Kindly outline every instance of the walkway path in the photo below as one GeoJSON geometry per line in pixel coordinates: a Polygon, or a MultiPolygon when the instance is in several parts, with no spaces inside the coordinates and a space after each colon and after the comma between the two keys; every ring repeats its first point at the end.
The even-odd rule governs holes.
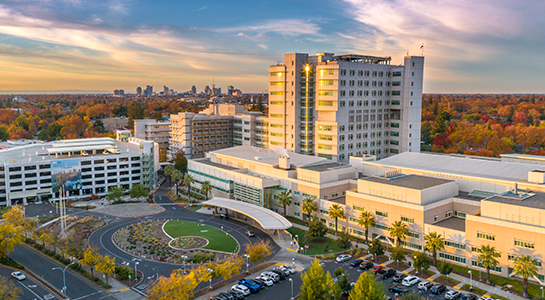
{"type": "MultiPolygon", "coordinates": [[[[501,290],[501,287],[495,287],[482,282],[480,282],[473,280],[474,286],[478,288],[486,291],[485,297],[490,298],[494,294],[498,295],[502,297],[507,298],[511,300],[520,300],[527,299],[520,296],[511,294],[509,292],[501,290]]],[[[470,280],[467,278],[458,274],[453,273],[449,274],[449,278],[461,282],[453,287],[456,289],[461,289],[464,284],[470,284],[470,280]]],[[[426,279],[432,281],[436,279],[441,276],[435,266],[432,266],[427,270],[436,274],[426,279]]],[[[298,224],[293,224],[293,228],[294,227],[307,231],[308,227],[298,224]]],[[[326,237],[337,240],[339,237],[331,234],[326,234],[326,237]]],[[[357,247],[367,249],[367,245],[363,243],[357,243],[357,247]]],[[[407,261],[411,266],[413,263],[411,256],[407,256],[407,261]]],[[[409,273],[415,269],[411,267],[403,271],[405,273],[409,273]]],[[[386,256],[390,257],[391,253],[387,251],[385,253],[386,256]]],[[[386,265],[394,261],[388,261],[382,264],[386,265]]],[[[368,257],[371,255],[367,255],[363,257],[368,257]]]]}

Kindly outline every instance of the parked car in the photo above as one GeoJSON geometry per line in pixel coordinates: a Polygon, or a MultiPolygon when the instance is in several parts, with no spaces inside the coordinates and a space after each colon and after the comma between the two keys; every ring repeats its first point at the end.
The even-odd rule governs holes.
{"type": "Polygon", "coordinates": [[[231,290],[235,291],[242,292],[245,296],[250,294],[250,289],[244,285],[240,284],[239,284],[232,286],[231,290]]]}
{"type": "Polygon", "coordinates": [[[253,281],[248,279],[242,279],[238,281],[238,285],[239,284],[246,286],[249,289],[251,293],[255,293],[259,291],[260,290],[260,286],[253,281]]]}
{"type": "Polygon", "coordinates": [[[232,296],[233,294],[234,299],[237,300],[242,300],[244,298],[244,294],[240,292],[234,291],[233,292],[232,290],[227,292],[231,294],[232,296]]]}
{"type": "Polygon", "coordinates": [[[217,295],[223,297],[228,300],[236,300],[234,299],[235,297],[229,293],[225,292],[221,292],[217,295]]]}
{"type": "Polygon", "coordinates": [[[216,296],[212,296],[208,299],[211,300],[228,300],[224,297],[219,295],[214,295],[216,296]]]}
{"type": "Polygon", "coordinates": [[[407,288],[401,285],[397,284],[390,286],[389,290],[394,293],[403,294],[408,293],[409,291],[407,288]]]}
{"type": "Polygon", "coordinates": [[[359,267],[360,269],[365,270],[369,269],[374,267],[374,264],[372,262],[368,261],[365,261],[361,263],[359,267]]]}
{"type": "Polygon", "coordinates": [[[295,274],[296,272],[295,268],[291,267],[293,266],[287,265],[283,265],[280,267],[283,267],[287,269],[292,273],[290,274],[295,274]]]}
{"type": "Polygon", "coordinates": [[[354,259],[350,264],[351,267],[356,267],[360,265],[363,261],[362,259],[354,259]]]}
{"type": "Polygon", "coordinates": [[[248,237],[254,237],[255,235],[256,234],[252,231],[247,230],[245,233],[248,237]]]}
{"type": "Polygon", "coordinates": [[[277,274],[280,278],[280,280],[284,280],[286,277],[285,273],[282,271],[274,270],[274,269],[269,272],[271,272],[277,274]]]}
{"type": "Polygon", "coordinates": [[[433,285],[433,283],[429,281],[423,281],[418,284],[418,289],[421,290],[430,290],[430,289],[433,285]]]}
{"type": "Polygon", "coordinates": [[[253,281],[259,285],[261,289],[264,287],[265,287],[265,283],[260,279],[252,279],[253,281]]]}
{"type": "Polygon", "coordinates": [[[272,279],[268,277],[262,275],[262,276],[257,277],[256,279],[259,279],[263,281],[265,285],[265,286],[269,287],[273,285],[274,283],[272,279]]]}
{"type": "Polygon", "coordinates": [[[476,295],[472,294],[469,293],[469,294],[462,295],[461,300],[477,300],[479,299],[476,295]]]}
{"type": "Polygon", "coordinates": [[[371,271],[371,272],[376,274],[381,271],[384,270],[384,267],[379,265],[374,267],[373,267],[371,271]]]}
{"type": "Polygon", "coordinates": [[[20,281],[24,280],[25,278],[26,280],[26,276],[22,273],[18,271],[16,271],[11,273],[11,276],[20,281]]]}
{"type": "Polygon", "coordinates": [[[396,273],[397,273],[395,269],[390,269],[386,270],[382,275],[381,273],[382,279],[387,279],[396,275],[396,273]]]}
{"type": "Polygon", "coordinates": [[[445,290],[446,292],[446,287],[442,284],[437,284],[439,283],[435,284],[431,287],[430,292],[437,295],[443,293],[445,290]]]}
{"type": "Polygon", "coordinates": [[[401,283],[402,283],[403,286],[411,287],[412,286],[420,281],[418,277],[414,276],[408,276],[404,278],[401,283]]]}
{"type": "Polygon", "coordinates": [[[288,270],[284,268],[280,267],[275,267],[274,270],[284,273],[285,277],[287,277],[291,275],[291,272],[288,270]]]}
{"type": "Polygon", "coordinates": [[[401,282],[404,278],[408,276],[407,274],[403,273],[400,273],[396,274],[393,278],[393,282],[401,282]]]}
{"type": "Polygon", "coordinates": [[[274,283],[279,282],[280,278],[278,274],[271,272],[265,272],[261,273],[261,276],[265,276],[269,278],[274,282],[276,282],[274,283]]]}
{"type": "Polygon", "coordinates": [[[345,262],[351,259],[352,258],[348,255],[346,254],[342,254],[340,255],[336,258],[336,262],[343,263],[341,262],[345,262]]]}
{"type": "Polygon", "coordinates": [[[445,294],[445,299],[453,300],[458,298],[462,295],[459,291],[451,290],[445,294]]]}
{"type": "Polygon", "coordinates": [[[226,214],[218,214],[218,218],[223,219],[229,219],[229,216],[226,214]]]}

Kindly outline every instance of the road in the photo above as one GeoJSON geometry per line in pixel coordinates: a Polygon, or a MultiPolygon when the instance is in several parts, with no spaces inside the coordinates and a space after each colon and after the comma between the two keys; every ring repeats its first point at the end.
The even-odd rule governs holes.
{"type": "Polygon", "coordinates": [[[14,270],[7,268],[3,266],[0,266],[0,276],[4,277],[8,282],[12,282],[15,286],[20,288],[22,292],[20,299],[23,300],[47,300],[58,299],[53,295],[44,287],[39,283],[28,277],[22,281],[20,281],[10,276],[14,270]]]}
{"type": "MultiPolygon", "coordinates": [[[[17,245],[10,255],[14,259],[21,264],[27,269],[43,279],[59,291],[63,288],[63,273],[59,270],[53,270],[53,268],[65,268],[61,264],[45,256],[25,245],[17,245]]],[[[101,288],[70,269],[67,269],[66,276],[67,296],[74,300],[93,299],[99,299],[114,300],[115,298],[109,295],[101,288]]]]}

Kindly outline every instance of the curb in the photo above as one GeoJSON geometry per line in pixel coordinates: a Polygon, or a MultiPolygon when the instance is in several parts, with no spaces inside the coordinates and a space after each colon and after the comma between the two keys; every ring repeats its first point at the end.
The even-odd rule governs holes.
{"type": "Polygon", "coordinates": [[[45,289],[56,296],[57,298],[62,299],[69,299],[65,297],[64,296],[64,295],[56,290],[53,286],[43,279],[42,279],[26,268],[26,266],[24,270],[20,270],[8,265],[1,265],[4,267],[11,270],[15,271],[19,271],[23,273],[28,277],[42,284],[45,289]]]}

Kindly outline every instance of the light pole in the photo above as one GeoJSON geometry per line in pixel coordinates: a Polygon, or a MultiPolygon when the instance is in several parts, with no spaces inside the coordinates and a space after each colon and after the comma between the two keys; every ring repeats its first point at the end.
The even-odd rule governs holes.
{"type": "Polygon", "coordinates": [[[67,287],[66,286],[66,282],[65,273],[67,268],[71,265],[77,262],[72,262],[63,269],[59,267],[55,267],[51,269],[53,270],[58,269],[62,271],[63,273],[63,289],[62,287],[61,292],[65,295],[66,295],[66,291],[67,287]]]}
{"type": "Polygon", "coordinates": [[[473,286],[472,277],[472,272],[470,269],[468,272],[470,275],[470,282],[471,288],[473,286]]]}
{"type": "Polygon", "coordinates": [[[544,297],[544,293],[543,286],[541,286],[540,289],[541,289],[542,297],[541,296],[542,300],[544,297]]]}
{"type": "Polygon", "coordinates": [[[186,260],[188,257],[186,255],[182,255],[183,262],[184,262],[183,266],[184,276],[186,272],[186,268],[185,264],[186,260]]]}
{"type": "Polygon", "coordinates": [[[294,298],[293,291],[293,282],[292,278],[289,278],[289,280],[291,284],[291,300],[295,299],[294,298]]]}
{"type": "Polygon", "coordinates": [[[135,262],[135,280],[137,280],[138,279],[137,266],[139,263],[140,262],[135,262]]]}
{"type": "Polygon", "coordinates": [[[399,260],[397,260],[397,269],[399,269],[399,260]]]}
{"type": "MultiPolygon", "coordinates": [[[[417,257],[417,256],[412,257],[414,258],[413,261],[413,265],[414,267],[417,257]]],[[[415,272],[416,274],[417,275],[418,275],[418,271],[417,268],[415,272]]]]}
{"type": "Polygon", "coordinates": [[[209,286],[210,291],[211,290],[212,290],[211,282],[212,280],[212,274],[213,270],[209,268],[207,269],[210,273],[209,286]]]}

